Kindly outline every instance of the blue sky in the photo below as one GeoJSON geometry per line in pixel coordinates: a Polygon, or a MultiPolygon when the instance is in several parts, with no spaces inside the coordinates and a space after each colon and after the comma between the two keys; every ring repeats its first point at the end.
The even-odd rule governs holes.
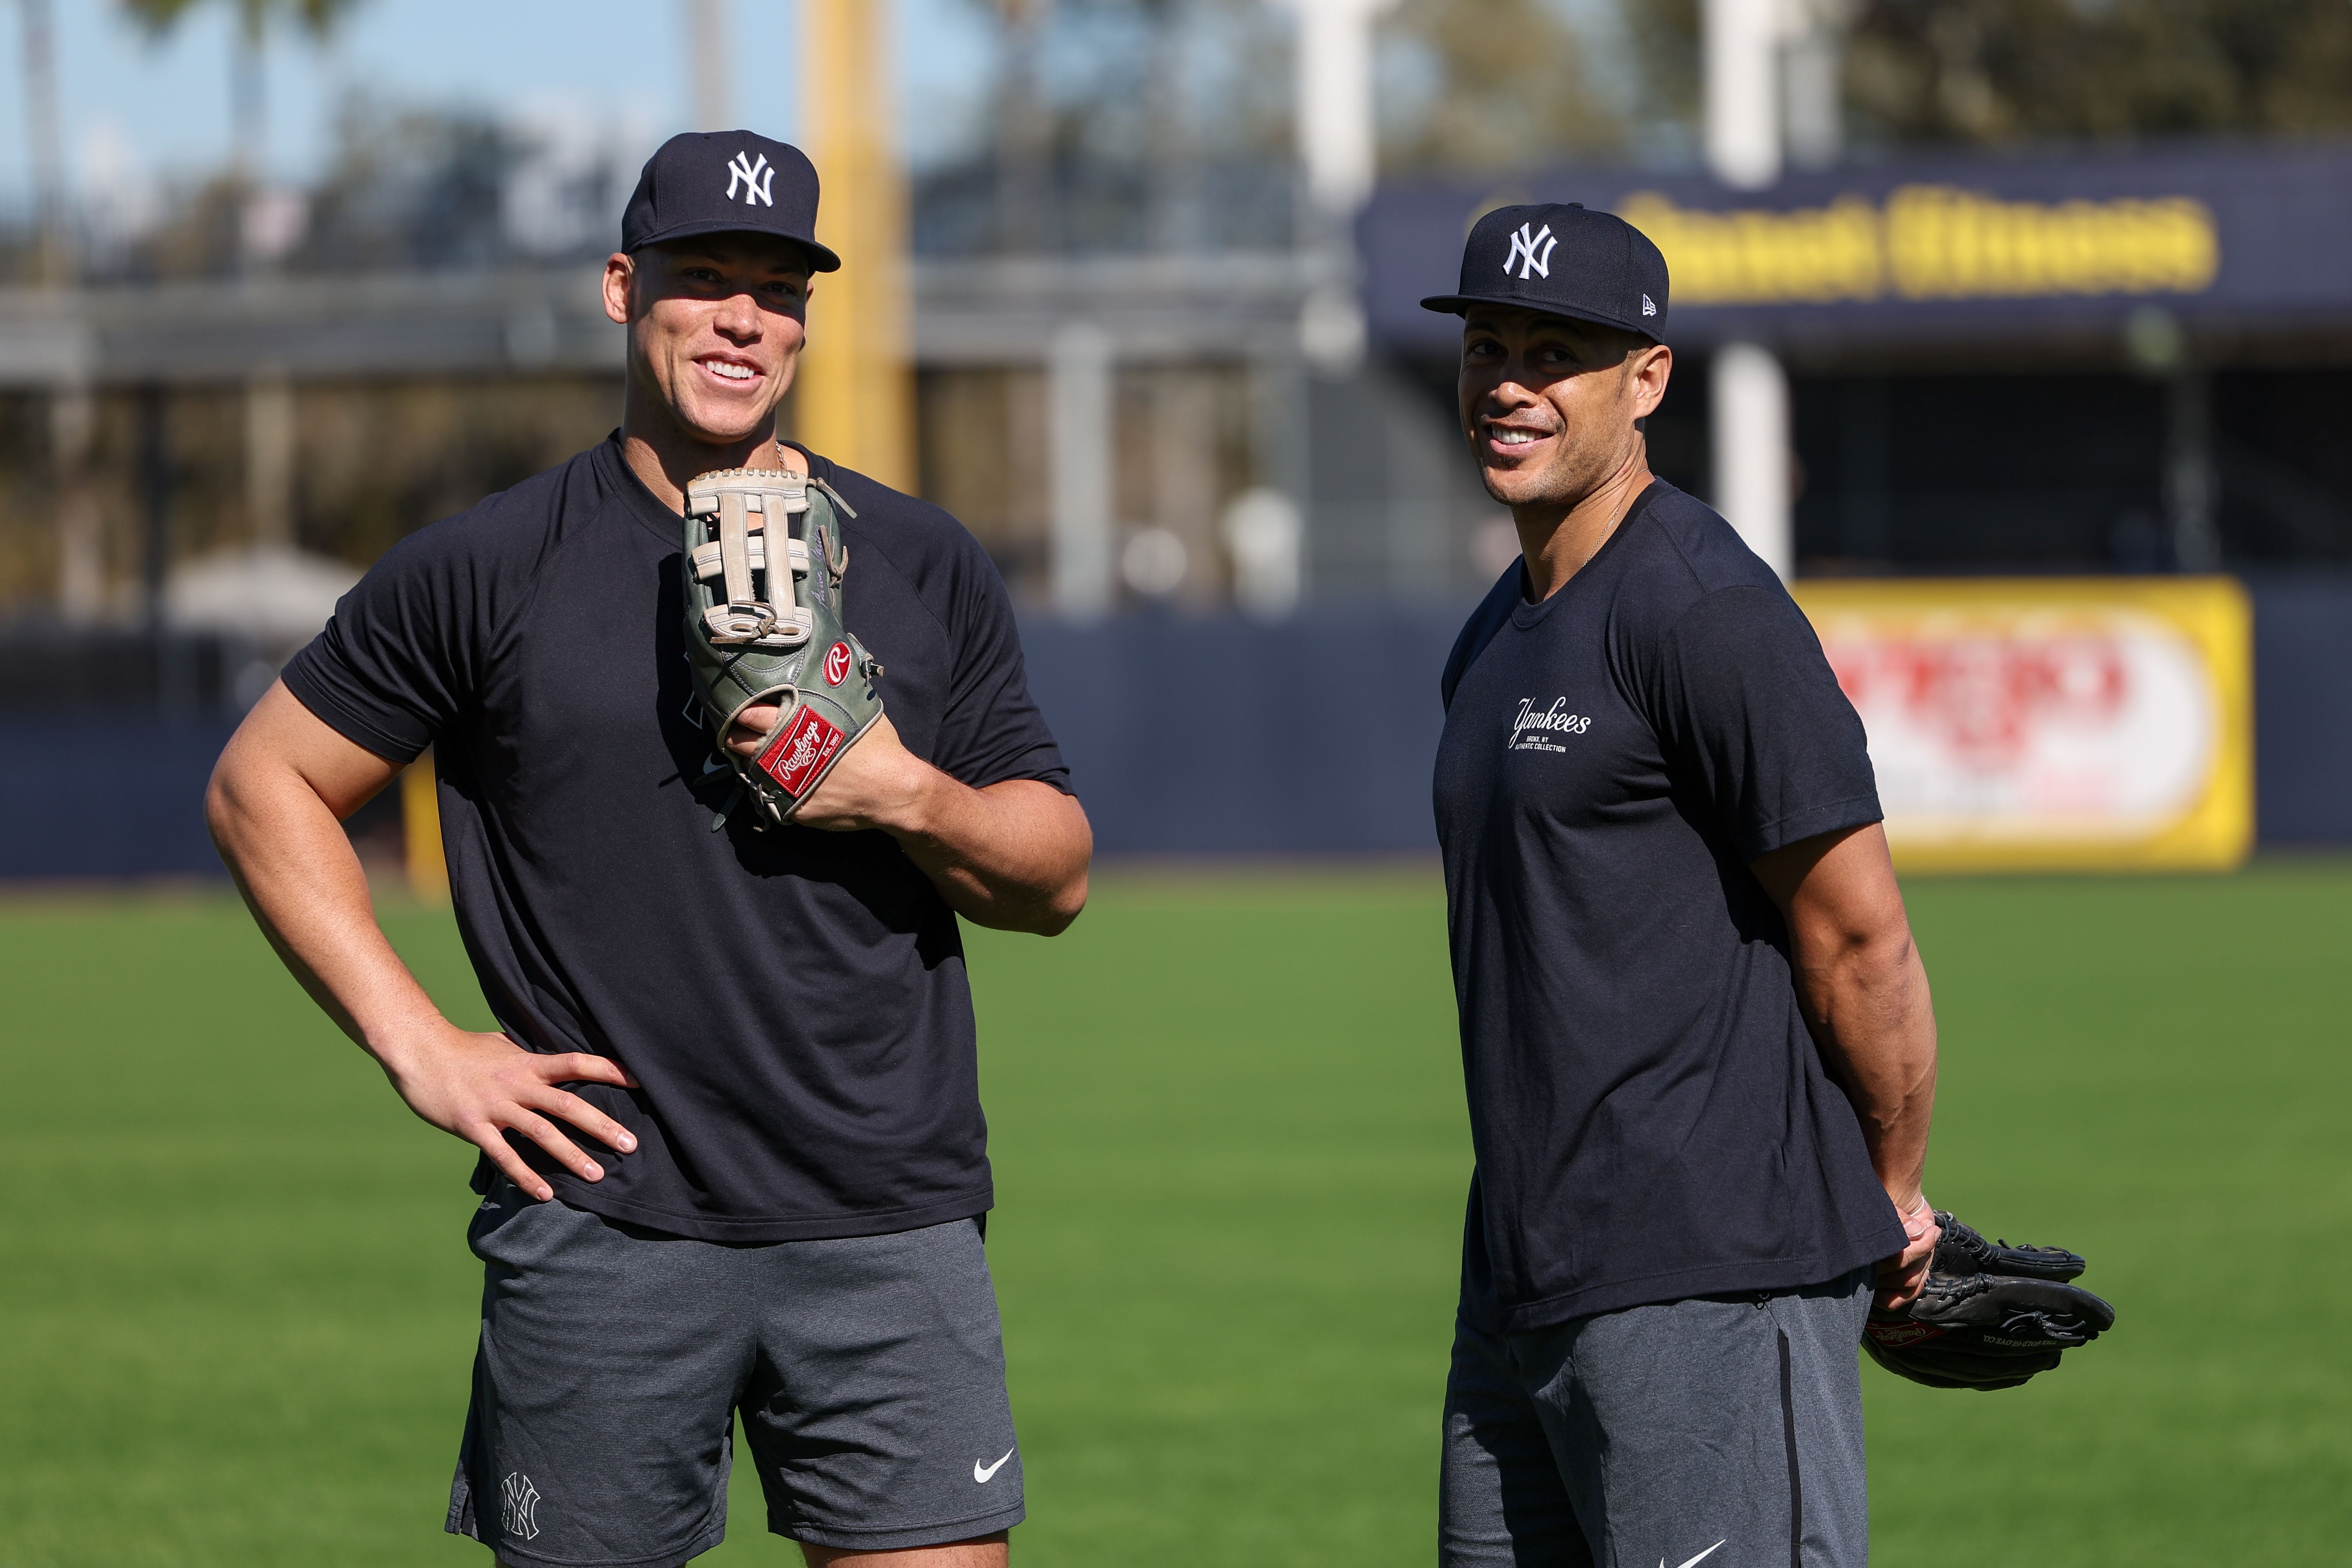
{"type": "MultiPolygon", "coordinates": [[[[303,179],[331,152],[334,107],[346,93],[363,89],[390,103],[460,104],[519,115],[592,116],[629,122],[655,138],[690,125],[683,6],[676,0],[364,0],[333,42],[321,49],[291,29],[271,47],[268,78],[270,171],[280,178],[303,179]]],[[[160,178],[223,165],[231,140],[229,71],[232,5],[218,0],[188,17],[167,41],[153,44],[124,19],[116,0],[54,0],[68,177],[107,160],[160,178]]],[[[922,109],[901,136],[919,160],[962,132],[986,88],[988,35],[976,16],[986,0],[874,0],[896,9],[900,104],[922,109]]],[[[791,0],[728,0],[735,37],[733,98],[736,121],[787,137],[796,132],[797,5],[791,0]]],[[[0,110],[0,203],[16,209],[26,199],[28,178],[16,5],[0,6],[5,110],[0,110]]]]}

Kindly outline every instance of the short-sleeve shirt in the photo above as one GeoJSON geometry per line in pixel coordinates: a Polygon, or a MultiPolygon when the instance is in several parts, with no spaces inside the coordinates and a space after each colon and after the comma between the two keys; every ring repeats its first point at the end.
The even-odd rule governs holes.
{"type": "MultiPolygon", "coordinates": [[[[578,1138],[608,1172],[598,1184],[575,1179],[520,1137],[511,1140],[568,1204],[672,1234],[730,1242],[882,1235],[981,1214],[992,1203],[972,1013],[956,916],[889,835],[754,826],[748,809],[714,832],[713,792],[688,793],[713,751],[686,662],[679,571],[682,521],[630,472],[618,437],[396,544],[341,602],[327,629],[286,668],[285,684],[316,716],[372,753],[403,763],[432,745],[456,918],[490,1007],[507,1034],[533,1052],[588,1051],[621,1060],[643,1087],[572,1086],[639,1139],[628,1156],[578,1138]]],[[[1027,690],[1016,626],[1002,580],[974,539],[945,512],[812,456],[809,468],[848,502],[845,617],[884,666],[885,710],[908,750],[971,786],[1029,778],[1066,789],[1066,770],[1027,690]]]]}
{"type": "Polygon", "coordinates": [[[1447,712],[1433,784],[1475,1164],[1465,1226],[1463,1312],[1479,1327],[1513,1332],[1638,1304],[1812,1285],[1901,1250],[1905,1234],[1871,1167],[1854,1109],[1826,1070],[1798,1006],[1784,920],[1748,868],[1759,856],[1817,835],[1881,818],[1862,729],[1806,621],[1779,581],[1713,510],[1661,481],[1652,483],[1595,556],[1548,600],[1530,604],[1516,563],[1468,620],[1442,679],[1447,712]]]}

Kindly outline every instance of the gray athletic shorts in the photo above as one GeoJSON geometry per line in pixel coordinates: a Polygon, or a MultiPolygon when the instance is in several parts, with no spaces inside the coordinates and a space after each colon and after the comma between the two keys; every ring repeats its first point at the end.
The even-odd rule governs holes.
{"type": "Polygon", "coordinates": [[[966,1219],[888,1236],[761,1244],[721,1244],[667,1236],[553,1202],[533,1203],[500,1178],[473,1219],[467,1239],[486,1265],[481,1337],[446,1529],[490,1544],[503,1562],[573,1568],[672,1568],[724,1538],[733,1416],[740,1409],[775,1533],[819,1545],[866,1552],[940,1545],[1001,1531],[1024,1519],[1022,1469],[1006,1394],[998,1314],[977,1224],[966,1219]]]}
{"type": "Polygon", "coordinates": [[[1871,1299],[1867,1269],[1829,1284],[1766,1298],[1698,1299],[1629,1309],[1523,1333],[1495,1335],[1458,1323],[1444,1416],[1440,1564],[1449,1568],[1864,1568],[1867,1559],[1866,1486],[1857,1352],[1871,1299]]]}

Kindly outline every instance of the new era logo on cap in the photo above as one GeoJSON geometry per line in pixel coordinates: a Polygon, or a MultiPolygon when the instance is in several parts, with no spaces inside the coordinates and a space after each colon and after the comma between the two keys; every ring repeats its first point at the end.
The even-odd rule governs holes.
{"type": "Polygon", "coordinates": [[[1612,325],[1661,340],[1667,312],[1668,278],[1664,259],[1654,244],[1622,218],[1572,203],[1500,207],[1479,217],[1465,241],[1457,293],[1423,299],[1425,309],[1462,315],[1476,303],[1512,307],[1612,325]]]}

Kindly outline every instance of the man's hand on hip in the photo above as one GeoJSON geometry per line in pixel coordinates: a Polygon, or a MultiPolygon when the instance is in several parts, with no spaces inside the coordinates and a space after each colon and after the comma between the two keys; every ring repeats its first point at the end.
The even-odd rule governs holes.
{"type": "Polygon", "coordinates": [[[387,1074],[409,1108],[424,1121],[478,1146],[520,1190],[541,1201],[553,1197],[552,1188],[520,1157],[504,1134],[510,1129],[533,1141],[580,1178],[593,1182],[603,1179],[604,1169],[568,1138],[553,1118],[623,1153],[634,1152],[637,1142],[621,1124],[559,1085],[584,1080],[635,1088],[635,1081],[615,1059],[587,1053],[538,1054],[527,1051],[502,1034],[470,1032],[443,1022],[426,1037],[394,1052],[381,1053],[387,1074]]]}

